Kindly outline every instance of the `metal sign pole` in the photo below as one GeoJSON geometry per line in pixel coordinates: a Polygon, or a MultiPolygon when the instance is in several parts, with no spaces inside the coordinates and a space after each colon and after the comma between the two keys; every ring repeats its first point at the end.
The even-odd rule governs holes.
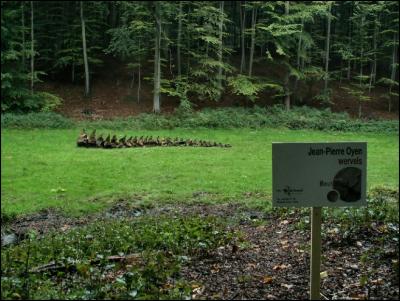
{"type": "Polygon", "coordinates": [[[311,244],[310,267],[310,300],[320,300],[320,273],[321,251],[321,221],[322,207],[312,207],[311,212],[311,244]]]}

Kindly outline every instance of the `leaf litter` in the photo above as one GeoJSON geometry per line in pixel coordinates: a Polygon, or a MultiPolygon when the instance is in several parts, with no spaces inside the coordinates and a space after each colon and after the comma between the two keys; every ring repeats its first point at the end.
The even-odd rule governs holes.
{"type": "MultiPolygon", "coordinates": [[[[74,227],[78,227],[100,218],[134,218],[143,214],[179,216],[210,216],[229,217],[232,222],[230,226],[234,231],[240,231],[241,235],[232,245],[220,247],[206,257],[193,257],[183,263],[180,273],[182,278],[192,283],[191,299],[307,299],[309,295],[309,258],[310,230],[309,222],[305,227],[298,227],[303,217],[300,212],[283,216],[273,212],[256,211],[237,204],[203,205],[170,205],[147,209],[133,207],[126,202],[120,202],[104,212],[79,218],[67,217],[55,210],[44,210],[38,213],[23,217],[2,225],[2,233],[14,233],[22,240],[28,231],[34,229],[41,235],[55,229],[65,232],[74,227]]],[[[327,233],[323,237],[323,245],[321,271],[321,293],[324,299],[350,299],[366,300],[399,299],[399,256],[398,239],[381,239],[390,231],[398,233],[398,223],[389,225],[376,223],[367,229],[360,228],[355,238],[342,239],[344,235],[337,224],[330,222],[325,227],[327,233]]],[[[131,291],[131,297],[135,297],[135,291],[131,291]]]]}

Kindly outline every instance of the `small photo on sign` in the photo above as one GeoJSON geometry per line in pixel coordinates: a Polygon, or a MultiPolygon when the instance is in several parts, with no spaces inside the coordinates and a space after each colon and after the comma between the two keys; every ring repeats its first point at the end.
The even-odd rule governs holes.
{"type": "Polygon", "coordinates": [[[334,191],[330,191],[327,195],[327,199],[331,202],[336,202],[339,198],[339,193],[337,191],[333,190],[334,191]]]}
{"type": "Polygon", "coordinates": [[[333,182],[333,188],[340,193],[340,199],[346,202],[352,202],[359,201],[361,197],[361,173],[362,173],[360,169],[355,167],[347,167],[340,170],[335,176],[333,182]]]}

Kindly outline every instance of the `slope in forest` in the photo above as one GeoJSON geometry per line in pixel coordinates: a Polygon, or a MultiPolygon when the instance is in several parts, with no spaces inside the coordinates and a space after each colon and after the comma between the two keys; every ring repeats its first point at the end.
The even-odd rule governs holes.
{"type": "MultiPolygon", "coordinates": [[[[145,75],[152,72],[152,65],[145,66],[141,83],[141,90],[139,103],[137,96],[137,77],[132,85],[132,78],[124,64],[112,58],[107,57],[103,66],[97,70],[92,79],[91,85],[92,93],[89,99],[84,97],[84,82],[73,84],[67,79],[48,80],[38,86],[39,90],[50,92],[59,96],[64,100],[63,105],[57,110],[62,114],[75,119],[97,119],[132,116],[142,113],[151,113],[153,106],[153,85],[152,78],[145,75]]],[[[257,101],[253,103],[244,97],[235,95],[228,88],[219,102],[194,100],[194,109],[201,109],[207,107],[229,107],[240,106],[249,107],[254,105],[265,106],[282,103],[280,99],[273,98],[272,92],[266,91],[260,94],[257,101]]],[[[385,92],[385,88],[377,87],[371,90],[371,101],[362,104],[363,118],[370,118],[399,119],[398,103],[395,103],[391,114],[387,108],[387,101],[381,97],[385,92]]],[[[331,81],[330,86],[333,92],[332,99],[333,103],[330,107],[333,112],[347,112],[355,118],[358,114],[358,102],[356,98],[349,95],[342,88],[349,85],[344,79],[342,83],[331,81]]],[[[310,92],[309,87],[301,86],[299,95],[303,97],[303,102],[297,100],[295,105],[307,105],[313,107],[322,107],[320,103],[311,98],[319,93],[323,87],[323,83],[314,83],[310,92]]],[[[163,113],[172,113],[179,105],[179,98],[162,95],[161,100],[161,109],[163,113]]],[[[259,76],[280,77],[279,70],[274,67],[269,67],[263,64],[256,64],[253,72],[259,76]]]]}

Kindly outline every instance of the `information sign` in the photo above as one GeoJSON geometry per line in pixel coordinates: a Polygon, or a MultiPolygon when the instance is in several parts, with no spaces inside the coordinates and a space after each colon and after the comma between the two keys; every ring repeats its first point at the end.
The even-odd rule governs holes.
{"type": "Polygon", "coordinates": [[[366,163],[367,153],[367,142],[342,142],[338,143],[272,143],[273,175],[273,206],[284,207],[357,207],[366,205],[366,187],[367,167],[366,163]]]}

